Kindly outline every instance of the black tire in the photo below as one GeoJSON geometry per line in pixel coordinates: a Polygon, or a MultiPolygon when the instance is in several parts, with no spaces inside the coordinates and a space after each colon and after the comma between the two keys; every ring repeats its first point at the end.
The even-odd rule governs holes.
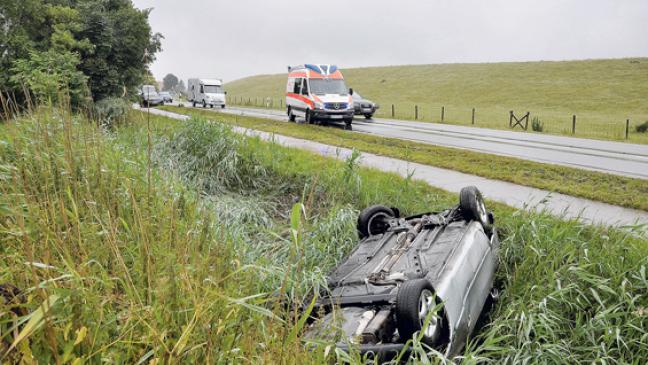
{"type": "Polygon", "coordinates": [[[195,101],[192,101],[192,105],[194,109],[195,108],[197,104],[196,103],[195,101]]]}
{"type": "Polygon", "coordinates": [[[310,110],[308,108],[305,113],[305,123],[309,124],[313,124],[314,122],[314,118],[313,118],[310,110]]]}
{"type": "Polygon", "coordinates": [[[396,300],[396,324],[401,341],[405,342],[413,337],[416,332],[423,331],[422,342],[431,346],[437,343],[442,336],[443,328],[443,316],[439,310],[439,315],[430,319],[429,325],[424,331],[423,327],[425,320],[430,310],[436,306],[438,302],[434,294],[434,290],[430,282],[426,279],[414,279],[405,282],[399,287],[396,300]],[[428,309],[422,310],[424,305],[428,309]]]}
{"type": "Polygon", "coordinates": [[[296,117],[292,112],[291,107],[288,107],[287,110],[288,117],[290,122],[294,122],[296,121],[296,117]]]}
{"type": "Polygon", "coordinates": [[[363,116],[367,119],[371,119],[373,116],[373,114],[366,114],[363,116]]]}
{"type": "Polygon", "coordinates": [[[205,108],[206,108],[207,105],[205,100],[203,100],[202,103],[202,107],[205,108]]]}
{"type": "Polygon", "coordinates": [[[460,206],[463,217],[467,220],[475,220],[481,223],[485,231],[490,232],[491,230],[491,225],[488,212],[485,206],[482,194],[475,186],[468,186],[461,189],[460,194],[460,206]]]}
{"type": "Polygon", "coordinates": [[[383,205],[373,205],[362,210],[358,217],[357,224],[357,228],[360,240],[371,235],[380,234],[384,233],[389,228],[386,220],[396,216],[393,210],[383,205]]]}
{"type": "Polygon", "coordinates": [[[222,104],[221,107],[221,109],[225,109],[226,105],[225,107],[225,104],[222,104]]]}

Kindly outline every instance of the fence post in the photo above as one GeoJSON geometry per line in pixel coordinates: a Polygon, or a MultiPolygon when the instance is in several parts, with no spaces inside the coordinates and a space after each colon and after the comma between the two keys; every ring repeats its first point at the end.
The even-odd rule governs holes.
{"type": "Polygon", "coordinates": [[[472,108],[472,118],[471,116],[472,125],[476,124],[475,123],[475,108],[472,108]]]}
{"type": "Polygon", "coordinates": [[[512,110],[508,113],[510,113],[509,122],[509,126],[511,129],[512,125],[513,115],[513,111],[512,110]]]}
{"type": "Polygon", "coordinates": [[[626,120],[625,138],[627,140],[629,136],[629,119],[626,120]]]}
{"type": "Polygon", "coordinates": [[[418,120],[418,105],[415,105],[415,120],[418,120]]]}
{"type": "Polygon", "coordinates": [[[441,108],[441,122],[444,122],[445,107],[443,105],[441,108]]]}
{"type": "Polygon", "coordinates": [[[280,98],[279,101],[280,99],[280,109],[283,109],[283,99],[280,98]]]}
{"type": "Polygon", "coordinates": [[[572,135],[576,134],[575,133],[576,123],[576,115],[573,115],[572,122],[572,135]]]}
{"type": "Polygon", "coordinates": [[[391,106],[391,117],[394,118],[395,116],[395,108],[393,103],[391,106]]]}

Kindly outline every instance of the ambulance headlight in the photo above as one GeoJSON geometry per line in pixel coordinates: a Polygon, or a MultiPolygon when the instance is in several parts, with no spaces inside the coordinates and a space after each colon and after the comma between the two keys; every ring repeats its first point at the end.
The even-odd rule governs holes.
{"type": "Polygon", "coordinates": [[[324,109],[324,107],[323,103],[319,102],[316,101],[314,104],[316,109],[324,109]]]}

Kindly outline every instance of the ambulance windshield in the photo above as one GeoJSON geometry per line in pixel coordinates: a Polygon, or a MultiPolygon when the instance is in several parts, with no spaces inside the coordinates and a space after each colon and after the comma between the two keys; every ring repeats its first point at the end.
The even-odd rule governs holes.
{"type": "Polygon", "coordinates": [[[310,79],[310,90],[312,94],[317,94],[321,95],[326,94],[333,94],[348,95],[348,89],[343,79],[310,79]]]}

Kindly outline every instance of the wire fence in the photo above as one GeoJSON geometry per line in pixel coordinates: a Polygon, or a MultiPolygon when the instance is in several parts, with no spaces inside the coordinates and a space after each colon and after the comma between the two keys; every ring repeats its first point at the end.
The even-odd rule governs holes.
{"type": "MultiPolygon", "coordinates": [[[[539,133],[611,140],[617,140],[648,144],[648,131],[641,132],[640,124],[648,128],[648,114],[634,117],[617,117],[588,112],[579,114],[573,113],[565,113],[553,110],[541,110],[537,111],[520,109],[516,110],[508,110],[502,107],[461,107],[438,104],[401,104],[381,104],[374,117],[402,120],[431,122],[456,125],[460,125],[494,129],[504,129],[539,133]],[[526,121],[520,124],[511,121],[511,116],[522,118],[526,115],[526,121]]],[[[284,97],[237,96],[227,96],[228,104],[234,106],[282,110],[286,108],[284,97]]]]}

